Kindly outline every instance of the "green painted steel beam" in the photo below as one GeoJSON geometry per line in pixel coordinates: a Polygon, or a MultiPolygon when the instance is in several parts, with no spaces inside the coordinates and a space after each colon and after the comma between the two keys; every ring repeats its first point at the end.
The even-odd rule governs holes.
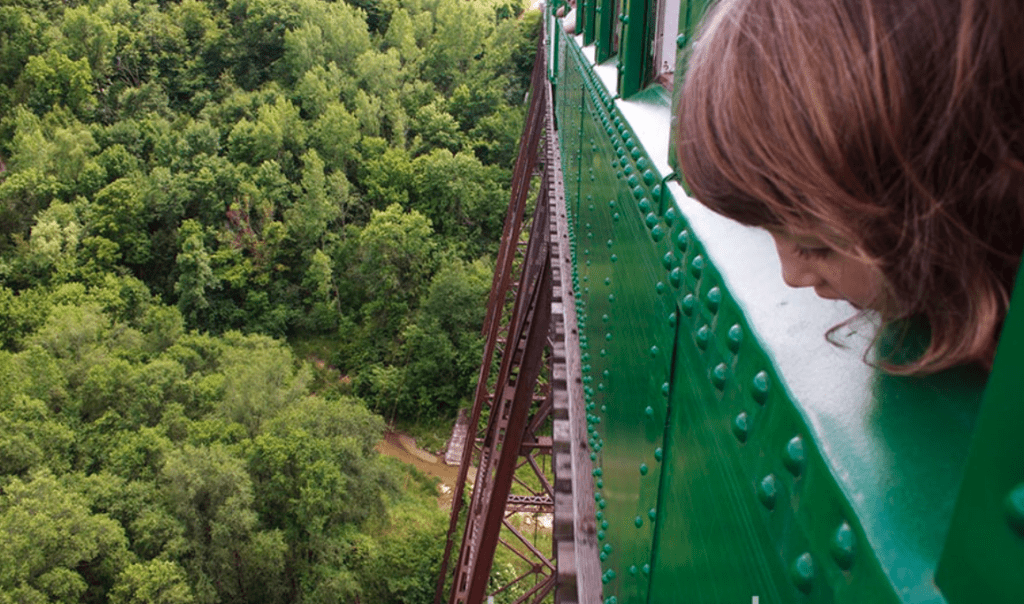
{"type": "Polygon", "coordinates": [[[1024,435],[1024,394],[1021,383],[1021,369],[1024,365],[1024,264],[1016,279],[1016,289],[1002,335],[975,432],[971,452],[937,575],[938,583],[952,604],[970,604],[976,602],[1024,602],[1024,435]]]}
{"type": "Polygon", "coordinates": [[[650,44],[650,35],[648,29],[649,0],[623,0],[623,11],[618,17],[622,24],[622,36],[620,42],[618,67],[619,71],[618,84],[618,94],[623,98],[632,97],[645,86],[648,75],[648,56],[650,44]]]}
{"type": "MultiPolygon", "coordinates": [[[[823,411],[791,394],[770,347],[763,343],[709,252],[666,189],[664,180],[616,103],[571,38],[560,40],[556,107],[565,173],[586,398],[603,555],[602,577],[606,602],[748,602],[757,594],[762,602],[946,602],[945,589],[954,603],[1005,601],[1005,590],[980,601],[971,595],[972,579],[960,572],[969,558],[1013,577],[1005,582],[1014,590],[1023,573],[1006,573],[1006,566],[1021,562],[1014,544],[985,557],[966,546],[981,514],[986,514],[1008,544],[1024,538],[1024,464],[1005,461],[1024,458],[1012,436],[1022,425],[1019,389],[1010,376],[1024,355],[1002,347],[991,389],[1017,406],[979,421],[978,434],[1000,439],[1000,447],[976,446],[964,485],[986,481],[988,498],[978,502],[959,491],[986,375],[966,367],[923,379],[874,375],[867,384],[836,384],[846,391],[845,407],[823,411]],[[945,555],[938,588],[933,577],[941,555],[945,555]],[[1005,385],[994,380],[1004,366],[1005,385]]],[[[1006,328],[1024,336],[1016,318],[1006,328]]]]}

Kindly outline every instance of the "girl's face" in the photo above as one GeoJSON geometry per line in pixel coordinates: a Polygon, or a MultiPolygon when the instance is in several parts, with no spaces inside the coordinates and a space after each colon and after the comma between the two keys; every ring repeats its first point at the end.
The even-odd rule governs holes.
{"type": "Polygon", "coordinates": [[[869,309],[880,310],[880,296],[882,289],[879,275],[868,262],[839,251],[823,240],[813,235],[793,234],[770,230],[781,262],[783,279],[791,288],[813,287],[817,296],[832,300],[845,300],[858,309],[869,309]]]}

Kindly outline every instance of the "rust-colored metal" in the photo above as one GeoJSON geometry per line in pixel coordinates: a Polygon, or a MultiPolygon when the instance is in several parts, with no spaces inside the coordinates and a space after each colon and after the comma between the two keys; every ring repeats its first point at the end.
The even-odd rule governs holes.
{"type": "Polygon", "coordinates": [[[489,407],[489,422],[478,438],[470,438],[464,448],[435,602],[441,604],[446,583],[450,580],[449,604],[480,604],[489,595],[500,594],[533,578],[534,584],[514,601],[539,603],[556,589],[556,602],[585,601],[584,594],[578,594],[576,581],[567,574],[576,572],[578,551],[597,560],[596,549],[576,540],[569,527],[580,525],[579,512],[573,505],[570,484],[581,482],[567,473],[579,473],[583,468],[565,458],[571,436],[579,433],[566,427],[570,406],[583,408],[579,384],[579,358],[573,294],[563,283],[571,276],[564,207],[564,193],[550,86],[544,75],[542,38],[534,68],[530,112],[520,143],[510,203],[484,325],[485,347],[469,425],[476,434],[485,405],[489,407]],[[555,514],[552,555],[543,552],[509,521],[512,515],[523,512],[555,514]],[[498,544],[509,549],[529,567],[506,585],[492,585],[490,576],[498,544]],[[535,175],[542,139],[544,157],[541,184],[531,220],[529,239],[520,241],[531,178],[535,175]],[[465,519],[458,559],[450,575],[448,565],[459,525],[468,470],[473,464],[478,468],[465,519]],[[549,369],[550,384],[538,389],[537,378],[545,364],[549,369]],[[496,356],[501,361],[495,381],[489,381],[496,356]],[[516,473],[530,471],[532,487],[516,473]],[[519,486],[519,494],[510,494],[513,483],[519,486]]]}
{"type": "MultiPolygon", "coordinates": [[[[537,342],[547,340],[547,315],[536,317],[532,305],[519,303],[527,289],[536,296],[539,290],[551,285],[536,282],[542,277],[545,250],[534,249],[520,241],[531,181],[536,171],[539,146],[545,125],[545,114],[550,107],[550,90],[546,83],[543,59],[543,40],[541,35],[531,82],[531,106],[521,139],[512,184],[511,198],[506,218],[483,329],[485,344],[473,405],[468,426],[475,436],[484,405],[492,407],[490,425],[482,443],[470,437],[463,451],[453,502],[451,518],[435,596],[435,604],[442,602],[452,548],[456,537],[468,470],[476,455],[478,471],[462,547],[456,569],[451,601],[465,592],[467,573],[472,574],[481,547],[478,542],[467,543],[466,538],[479,533],[478,520],[483,511],[481,501],[493,501],[492,482],[488,476],[491,460],[503,449],[509,410],[498,410],[519,395],[519,402],[529,407],[534,398],[535,372],[531,380],[523,371],[523,359],[542,358],[542,349],[537,350],[537,342]],[[505,310],[513,282],[515,258],[525,252],[514,309],[510,319],[505,323],[505,310]],[[544,330],[541,337],[534,336],[529,350],[525,349],[523,327],[535,324],[534,318],[542,321],[533,328],[544,330]],[[502,367],[492,393],[489,384],[496,350],[500,352],[502,367]],[[515,395],[519,381],[524,383],[519,394],[515,395]]],[[[522,510],[550,512],[553,503],[549,496],[546,501],[512,501],[512,506],[522,510]]],[[[512,451],[519,451],[520,444],[533,445],[537,440],[523,439],[524,427],[515,426],[520,441],[512,451]]],[[[493,544],[483,544],[489,547],[487,574],[493,558],[493,544]]],[[[545,204],[538,200],[537,206],[544,212],[545,204]]],[[[544,237],[531,237],[531,241],[543,241],[544,237]]],[[[507,487],[500,499],[508,499],[507,487]]],[[[501,500],[502,509],[509,502],[501,500]]]]}

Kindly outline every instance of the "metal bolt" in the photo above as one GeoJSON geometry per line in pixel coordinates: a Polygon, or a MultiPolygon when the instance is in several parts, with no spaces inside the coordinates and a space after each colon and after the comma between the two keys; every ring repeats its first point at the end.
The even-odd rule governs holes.
{"type": "Polygon", "coordinates": [[[783,463],[794,476],[800,476],[805,459],[804,445],[801,437],[798,434],[788,441],[783,456],[783,463]]]}
{"type": "Polygon", "coordinates": [[[696,345],[702,350],[706,349],[711,338],[711,330],[707,325],[703,325],[696,331],[696,345]]]}
{"type": "Polygon", "coordinates": [[[663,451],[660,447],[655,449],[654,454],[655,460],[660,462],[662,460],[663,456],[663,451]]]}
{"type": "Polygon", "coordinates": [[[698,255],[693,258],[690,266],[691,272],[695,277],[699,278],[701,274],[704,267],[704,260],[702,255],[698,255]]]}
{"type": "Polygon", "coordinates": [[[739,324],[734,324],[729,328],[727,335],[729,347],[734,353],[738,351],[743,338],[743,330],[739,324]]]}
{"type": "Polygon", "coordinates": [[[749,428],[748,423],[748,417],[746,412],[741,412],[734,418],[733,425],[733,432],[739,442],[744,443],[746,442],[749,428]]]}
{"type": "Polygon", "coordinates": [[[707,294],[707,306],[712,313],[716,313],[722,300],[722,294],[721,289],[717,286],[710,288],[707,294]]]}
{"type": "Polygon", "coordinates": [[[777,496],[777,482],[774,474],[769,474],[760,481],[757,490],[757,495],[762,504],[770,511],[774,508],[777,496]]]}
{"type": "Polygon", "coordinates": [[[752,382],[753,388],[753,397],[759,404],[764,404],[767,398],[770,386],[770,380],[766,371],[762,370],[755,375],[752,382]]]}
{"type": "Polygon", "coordinates": [[[720,389],[723,389],[727,378],[727,367],[724,363],[720,363],[712,369],[711,380],[714,385],[720,389]]]}
{"type": "Polygon", "coordinates": [[[670,283],[675,287],[678,288],[682,285],[682,271],[678,267],[671,270],[669,274],[670,283]]]}
{"type": "Polygon", "coordinates": [[[687,230],[682,230],[676,237],[676,247],[680,250],[685,252],[688,245],[689,235],[687,230]]]}
{"type": "Polygon", "coordinates": [[[810,554],[806,552],[798,557],[792,564],[790,568],[791,577],[794,583],[799,589],[805,593],[810,593],[814,574],[814,568],[813,561],[810,554]]]}
{"type": "Polygon", "coordinates": [[[855,537],[850,524],[844,521],[837,529],[833,535],[830,545],[830,553],[840,568],[847,570],[851,567],[854,559],[854,553],[855,537]]]}
{"type": "Polygon", "coordinates": [[[672,252],[667,252],[662,258],[662,264],[666,270],[670,270],[675,262],[675,258],[672,252]]]}
{"type": "Polygon", "coordinates": [[[1004,501],[1004,508],[1006,512],[1008,522],[1013,529],[1022,537],[1024,537],[1024,483],[1021,483],[1010,491],[1004,501]]]}

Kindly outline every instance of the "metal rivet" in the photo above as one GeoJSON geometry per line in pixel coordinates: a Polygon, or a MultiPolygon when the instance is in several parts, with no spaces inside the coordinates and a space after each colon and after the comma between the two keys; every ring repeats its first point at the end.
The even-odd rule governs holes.
{"type": "Polygon", "coordinates": [[[660,242],[664,237],[664,228],[660,225],[655,225],[651,230],[651,235],[652,239],[656,242],[660,242]]]}
{"type": "Polygon", "coordinates": [[[632,149],[631,153],[631,157],[635,160],[639,160],[641,157],[641,153],[639,148],[630,148],[632,149]]]}
{"type": "Polygon", "coordinates": [[[606,285],[610,285],[611,281],[610,277],[606,277],[604,281],[604,282],[606,285]]]}
{"type": "Polygon", "coordinates": [[[620,216],[618,212],[614,213],[612,217],[613,219],[613,221],[617,222],[620,220],[620,216]]]}
{"type": "Polygon", "coordinates": [[[660,462],[662,460],[663,456],[663,451],[660,447],[655,449],[654,454],[655,459],[660,462]]]}
{"type": "Polygon", "coordinates": [[[605,314],[603,314],[602,316],[602,320],[607,323],[610,319],[609,315],[605,314]]]}
{"type": "Polygon", "coordinates": [[[758,498],[767,509],[772,510],[775,504],[777,496],[777,485],[775,475],[769,474],[762,479],[757,488],[757,494],[758,498]]]}
{"type": "Polygon", "coordinates": [[[675,327],[676,324],[678,319],[677,314],[674,312],[670,314],[668,318],[668,322],[670,327],[675,327]]]}
{"type": "Polygon", "coordinates": [[[638,204],[638,208],[643,212],[647,213],[651,211],[652,207],[649,198],[644,197],[639,200],[638,204]]]}
{"type": "Polygon", "coordinates": [[[684,33],[677,36],[676,41],[677,48],[682,49],[686,45],[687,41],[687,37],[684,33]]]}
{"type": "Polygon", "coordinates": [[[656,291],[658,294],[662,294],[665,292],[666,288],[665,284],[663,282],[659,281],[655,286],[656,291]]]}
{"type": "Polygon", "coordinates": [[[695,296],[692,294],[687,294],[682,301],[682,306],[684,313],[688,316],[692,315],[693,310],[695,306],[696,302],[695,296]]]}
{"type": "Polygon", "coordinates": [[[612,254],[610,258],[612,262],[616,262],[618,258],[616,254],[612,254]]]}
{"type": "Polygon", "coordinates": [[[615,297],[614,294],[609,294],[608,299],[609,302],[613,302],[615,301],[615,297]]]}
{"type": "Polygon", "coordinates": [[[608,331],[605,335],[606,342],[607,341],[611,341],[612,337],[612,334],[609,332],[608,331]]]}
{"type": "Polygon", "coordinates": [[[658,224],[658,216],[652,212],[649,212],[645,217],[645,222],[648,228],[652,228],[658,224]]]}
{"type": "Polygon", "coordinates": [[[662,264],[666,270],[670,270],[675,262],[675,258],[672,252],[667,252],[662,258],[662,264]]]}
{"type": "Polygon", "coordinates": [[[649,186],[655,183],[657,179],[653,172],[649,170],[645,170],[643,173],[643,181],[649,186]]]}
{"type": "Polygon", "coordinates": [[[738,324],[734,324],[729,328],[727,335],[729,347],[734,353],[738,351],[743,337],[743,332],[741,326],[738,324]]]}
{"type": "Polygon", "coordinates": [[[678,267],[672,269],[669,274],[670,283],[675,287],[678,288],[682,285],[682,271],[678,267]]]}
{"type": "Polygon", "coordinates": [[[830,545],[830,553],[840,568],[847,570],[851,567],[854,559],[854,553],[855,537],[852,528],[845,520],[837,529],[833,535],[830,545]]]}
{"type": "Polygon", "coordinates": [[[711,379],[713,384],[720,389],[724,388],[727,376],[727,367],[724,363],[720,363],[712,369],[711,379]]]}
{"type": "Polygon", "coordinates": [[[1004,506],[1007,516],[1008,524],[1022,537],[1024,537],[1024,483],[1021,483],[1011,490],[1004,501],[1004,506]]]}
{"type": "Polygon", "coordinates": [[[770,380],[766,371],[762,370],[755,375],[752,382],[753,388],[753,397],[758,403],[762,404],[766,401],[770,386],[770,380]]]}
{"type": "Polygon", "coordinates": [[[676,237],[676,247],[681,251],[686,251],[688,245],[689,235],[687,230],[682,230],[676,237]]]}
{"type": "Polygon", "coordinates": [[[609,204],[609,208],[613,209],[615,208],[617,204],[615,200],[610,200],[608,206],[609,204]]]}
{"type": "Polygon", "coordinates": [[[610,371],[607,369],[605,369],[602,373],[603,377],[608,378],[610,375],[610,371]]]}
{"type": "Polygon", "coordinates": [[[595,468],[592,472],[593,476],[598,477],[602,476],[603,472],[601,468],[599,467],[595,468]]]}
{"type": "MultiPolygon", "coordinates": [[[[643,523],[643,520],[641,516],[637,516],[634,520],[634,525],[638,528],[642,527],[643,523]]],[[[630,569],[631,574],[635,574],[636,572],[636,567],[632,565],[631,570],[630,569]]]]}
{"type": "MultiPolygon", "coordinates": [[[[605,532],[603,531],[599,531],[598,530],[597,535],[598,540],[603,540],[605,536],[605,532]]],[[[603,500],[602,502],[599,503],[603,503],[603,500]]],[[[600,506],[603,507],[605,506],[600,506]]]]}
{"type": "Polygon", "coordinates": [[[657,355],[659,351],[658,347],[656,345],[651,347],[649,351],[651,356],[653,357],[657,356],[657,355]]]}
{"type": "MultiPolygon", "coordinates": [[[[597,457],[597,456],[596,452],[592,452],[591,454],[590,452],[590,457],[591,461],[596,461],[597,457]]],[[[604,484],[599,481],[597,482],[599,483],[598,488],[601,488],[604,484]]]]}
{"type": "Polygon", "coordinates": [[[603,510],[606,506],[606,502],[603,498],[602,500],[598,502],[599,507],[603,510]]]}
{"type": "Polygon", "coordinates": [[[707,294],[707,306],[712,313],[716,313],[722,300],[722,294],[721,289],[717,286],[710,288],[707,294]]]}
{"type": "Polygon", "coordinates": [[[814,568],[813,561],[810,554],[806,552],[798,557],[792,564],[790,569],[793,582],[800,590],[806,593],[810,593],[814,574],[814,568]]]}
{"type": "Polygon", "coordinates": [[[661,387],[661,391],[662,395],[666,397],[669,395],[670,391],[670,386],[668,382],[664,382],[661,387]]]}
{"type": "MultiPolygon", "coordinates": [[[[603,511],[598,511],[595,515],[595,516],[597,520],[601,520],[605,517],[603,511]]],[[[599,500],[600,496],[599,495],[595,495],[595,500],[599,500]]]]}
{"type": "Polygon", "coordinates": [[[610,248],[612,247],[614,242],[613,241],[612,239],[608,239],[606,243],[607,247],[610,248]]]}
{"type": "MultiPolygon", "coordinates": [[[[672,225],[676,218],[676,213],[674,208],[670,208],[665,211],[664,217],[666,221],[669,225],[672,225]]],[[[652,194],[655,194],[652,190],[652,194]]]]}
{"type": "Polygon", "coordinates": [[[700,255],[696,255],[693,259],[690,264],[691,272],[694,276],[699,278],[701,274],[704,267],[704,258],[700,255]]]}
{"type": "Polygon", "coordinates": [[[588,207],[588,208],[590,211],[594,211],[595,207],[594,204],[590,204],[588,207]]]}
{"type": "Polygon", "coordinates": [[[650,565],[648,564],[644,564],[641,570],[644,575],[649,575],[650,573],[650,565]]]}
{"type": "Polygon", "coordinates": [[[608,556],[606,553],[602,552],[599,557],[602,562],[607,560],[608,556]]]}
{"type": "Polygon", "coordinates": [[[602,549],[605,553],[611,553],[613,548],[612,548],[611,544],[605,544],[602,549]]]}
{"type": "Polygon", "coordinates": [[[651,521],[654,521],[656,518],[656,510],[655,508],[651,508],[648,512],[648,516],[651,521]]]}
{"type": "Polygon", "coordinates": [[[635,199],[639,200],[645,196],[646,190],[641,186],[635,186],[632,191],[635,199]]]}
{"type": "Polygon", "coordinates": [[[645,170],[649,165],[649,160],[645,157],[637,157],[637,165],[638,169],[645,170]]]}
{"type": "Polygon", "coordinates": [[[628,165],[624,167],[624,172],[630,176],[627,180],[627,184],[631,187],[637,187],[640,182],[640,178],[634,174],[629,174],[632,170],[631,166],[628,165]]]}
{"type": "Polygon", "coordinates": [[[805,459],[805,453],[802,438],[798,435],[789,440],[786,445],[783,457],[783,463],[794,476],[800,476],[805,459]]]}
{"type": "Polygon", "coordinates": [[[647,406],[645,409],[645,414],[649,417],[653,417],[654,414],[654,410],[652,406],[647,406]]]}
{"type": "Polygon", "coordinates": [[[607,355],[607,350],[605,349],[601,349],[599,354],[603,357],[607,355]]]}
{"type": "Polygon", "coordinates": [[[643,476],[647,475],[648,471],[648,466],[645,464],[641,464],[639,467],[639,471],[642,476],[643,476]]]}
{"type": "Polygon", "coordinates": [[[701,350],[705,350],[711,338],[711,330],[707,325],[703,325],[696,331],[696,344],[701,350]]]}
{"type": "Polygon", "coordinates": [[[748,423],[748,417],[746,412],[741,412],[734,418],[733,425],[733,432],[739,442],[744,443],[746,442],[749,428],[748,423]]]}

